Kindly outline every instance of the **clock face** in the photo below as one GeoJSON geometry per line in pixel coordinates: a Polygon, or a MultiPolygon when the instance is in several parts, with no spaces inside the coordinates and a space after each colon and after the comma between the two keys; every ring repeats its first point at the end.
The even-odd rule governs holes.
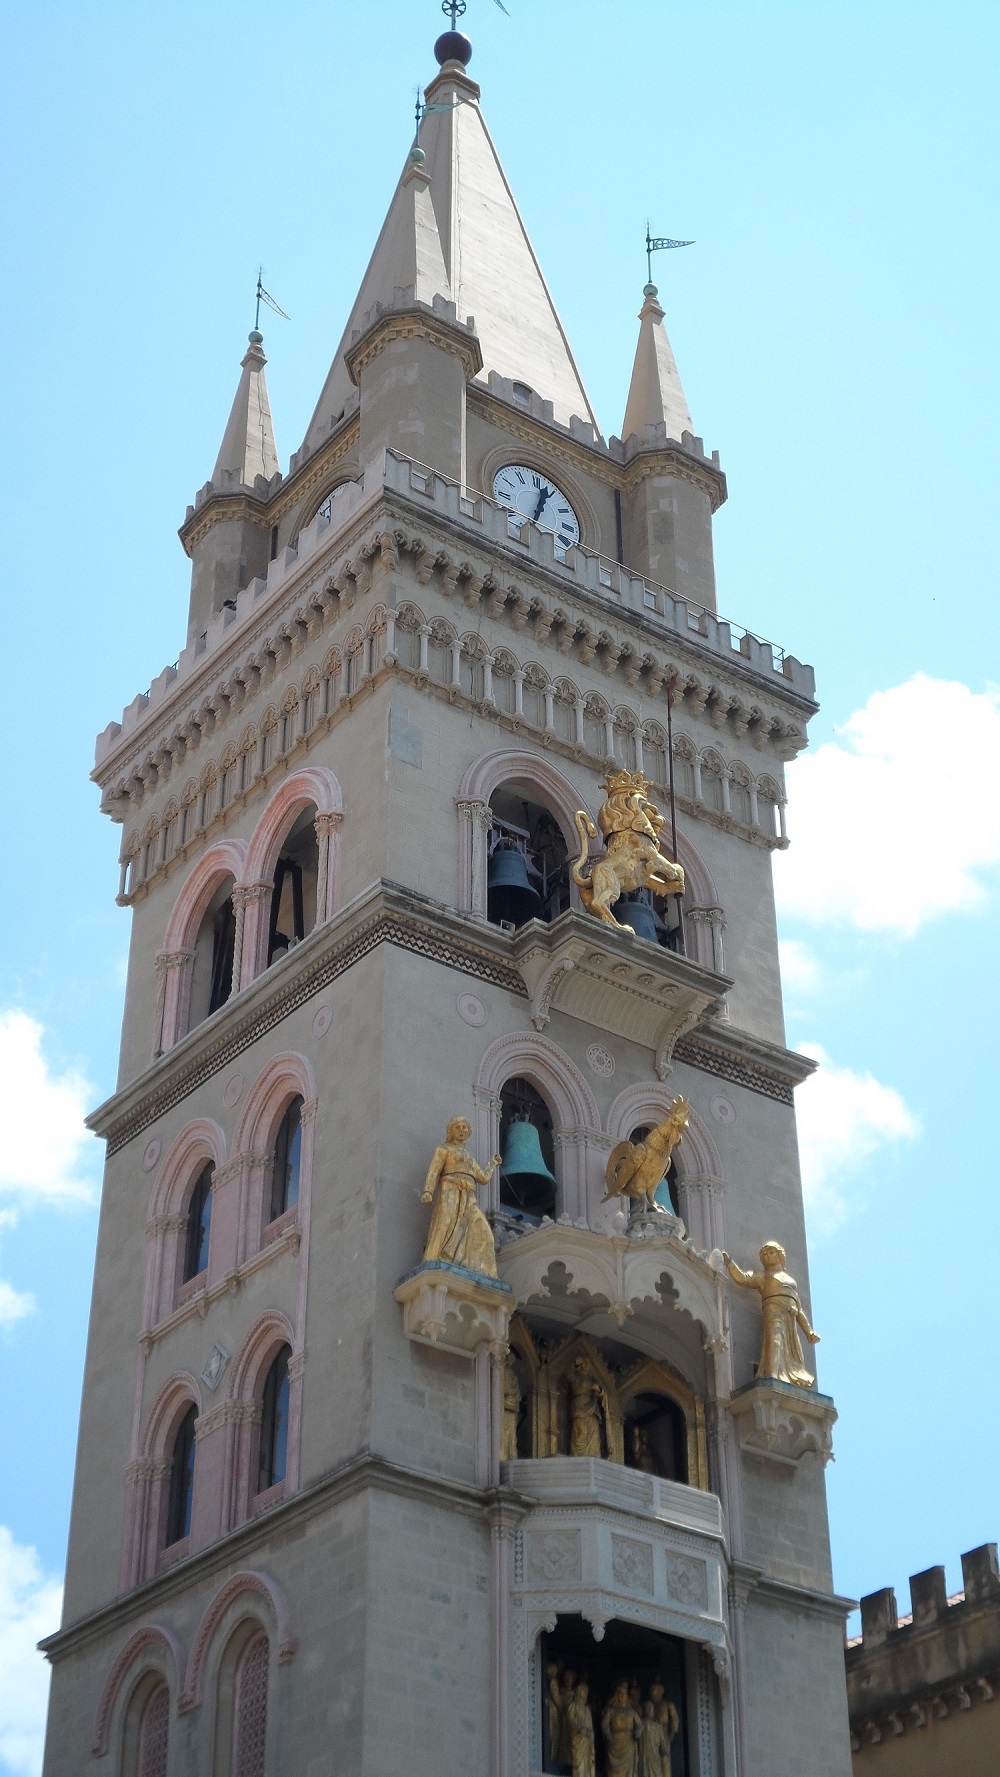
{"type": "Polygon", "coordinates": [[[554,535],[557,556],[564,557],[568,549],[580,541],[580,529],[578,519],[567,497],[555,483],[541,472],[521,464],[508,464],[498,470],[493,479],[493,497],[516,518],[530,521],[554,535]]]}

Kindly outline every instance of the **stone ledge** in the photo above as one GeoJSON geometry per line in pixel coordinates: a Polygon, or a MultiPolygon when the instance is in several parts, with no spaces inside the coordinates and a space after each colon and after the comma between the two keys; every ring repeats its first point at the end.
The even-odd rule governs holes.
{"type": "Polygon", "coordinates": [[[741,1447],[754,1456],[785,1466],[795,1467],[806,1454],[817,1454],[825,1465],[833,1456],[832,1431],[837,1415],[832,1399],[815,1391],[765,1378],[758,1379],[732,1396],[729,1405],[741,1447]]]}
{"type": "Polygon", "coordinates": [[[516,1304],[510,1285],[441,1260],[424,1261],[402,1279],[392,1294],[403,1309],[404,1332],[412,1341],[459,1356],[473,1358],[479,1346],[486,1344],[497,1357],[506,1353],[509,1323],[516,1304]]]}

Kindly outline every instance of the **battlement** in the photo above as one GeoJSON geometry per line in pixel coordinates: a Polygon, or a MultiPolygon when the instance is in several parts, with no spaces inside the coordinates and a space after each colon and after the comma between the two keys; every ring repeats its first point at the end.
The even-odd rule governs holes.
{"type": "Polygon", "coordinates": [[[613,607],[639,616],[665,633],[744,669],[811,702],[815,693],[814,669],[747,629],[680,598],[671,591],[580,545],[559,553],[553,534],[517,517],[484,494],[461,485],[411,459],[386,450],[368,465],[362,478],[341,484],[331,496],[329,517],[319,512],[300,532],[295,547],[286,547],[269,563],[266,579],[255,579],[219,611],[204,632],[187,645],[174,665],[166,667],[123,711],[121,721],[110,723],[96,740],[96,768],[170,696],[179,682],[190,679],[210,656],[231,640],[233,633],[256,616],[263,605],[387,490],[463,529],[474,540],[501,548],[509,555],[537,565],[613,607]]]}

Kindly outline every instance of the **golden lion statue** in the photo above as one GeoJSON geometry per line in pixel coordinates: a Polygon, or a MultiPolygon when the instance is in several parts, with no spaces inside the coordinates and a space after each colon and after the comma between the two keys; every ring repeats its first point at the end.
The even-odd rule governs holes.
{"type": "Polygon", "coordinates": [[[655,1202],[655,1193],[667,1173],[672,1153],[681,1141],[689,1122],[689,1104],[682,1096],[674,1099],[667,1118],[653,1129],[641,1142],[623,1141],[614,1148],[607,1163],[606,1176],[607,1191],[602,1203],[620,1195],[641,1202],[648,1211],[657,1212],[661,1207],[655,1202]]]}
{"type": "Polygon", "coordinates": [[[587,875],[589,842],[597,836],[597,829],[587,812],[579,809],[574,816],[581,845],[579,859],[572,865],[572,876],[587,910],[602,921],[634,935],[633,927],[616,920],[610,909],[624,892],[646,887],[662,895],[683,894],[685,885],[684,869],[663,855],[659,848],[659,836],[666,819],[648,798],[649,781],[642,772],[610,771],[603,782],[608,794],[597,819],[606,847],[606,855],[594,861],[587,875]]]}

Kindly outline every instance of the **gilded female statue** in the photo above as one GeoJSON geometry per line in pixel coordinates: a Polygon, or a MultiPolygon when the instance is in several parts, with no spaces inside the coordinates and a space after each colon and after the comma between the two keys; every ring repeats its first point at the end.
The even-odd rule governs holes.
{"type": "Polygon", "coordinates": [[[589,1688],[586,1682],[581,1680],[566,1710],[566,1723],[568,1731],[572,1777],[596,1777],[594,1724],[589,1699],[589,1688]]]}
{"type": "Polygon", "coordinates": [[[800,1329],[813,1345],[821,1338],[812,1328],[802,1308],[795,1280],[785,1271],[786,1253],[779,1243],[771,1241],[762,1246],[759,1254],[763,1271],[743,1271],[725,1252],[723,1258],[730,1276],[739,1286],[757,1289],[762,1299],[763,1321],[762,1346],[756,1375],[805,1388],[814,1387],[815,1379],[806,1369],[799,1333],[800,1329]]]}
{"type": "Polygon", "coordinates": [[[606,1394],[587,1357],[581,1353],[575,1358],[569,1381],[571,1400],[570,1456],[601,1457],[604,1452],[602,1448],[602,1415],[606,1435],[608,1405],[606,1394]]]}
{"type": "Polygon", "coordinates": [[[502,1157],[495,1154],[488,1170],[481,1168],[467,1151],[465,1145],[471,1133],[471,1124],[463,1117],[454,1117],[447,1126],[446,1144],[435,1149],[421,1197],[421,1203],[434,1203],[424,1260],[442,1260],[488,1277],[497,1278],[497,1272],[492,1232],[476,1201],[476,1185],[487,1183],[502,1157]]]}
{"type": "Polygon", "coordinates": [[[661,1770],[656,1777],[671,1777],[671,1745],[679,1729],[679,1713],[674,1703],[666,1699],[663,1685],[658,1679],[650,1687],[650,1695],[656,1719],[660,1726],[662,1735],[661,1770]]]}
{"type": "Polygon", "coordinates": [[[637,1777],[663,1777],[665,1753],[669,1757],[669,1744],[663,1724],[659,1720],[654,1702],[650,1696],[642,1706],[638,1744],[637,1777]]]}
{"type": "Polygon", "coordinates": [[[635,1777],[637,1742],[641,1729],[641,1719],[630,1702],[628,1681],[622,1680],[615,1689],[602,1715],[602,1730],[606,1745],[607,1777],[635,1777]]]}
{"type": "Polygon", "coordinates": [[[549,1745],[552,1757],[558,1760],[560,1756],[562,1743],[562,1697],[560,1681],[560,1662],[551,1662],[546,1666],[549,1745]]]}
{"type": "Polygon", "coordinates": [[[509,1359],[503,1365],[502,1386],[502,1421],[500,1461],[512,1461],[517,1459],[517,1434],[522,1402],[521,1389],[513,1366],[509,1359]]]}

